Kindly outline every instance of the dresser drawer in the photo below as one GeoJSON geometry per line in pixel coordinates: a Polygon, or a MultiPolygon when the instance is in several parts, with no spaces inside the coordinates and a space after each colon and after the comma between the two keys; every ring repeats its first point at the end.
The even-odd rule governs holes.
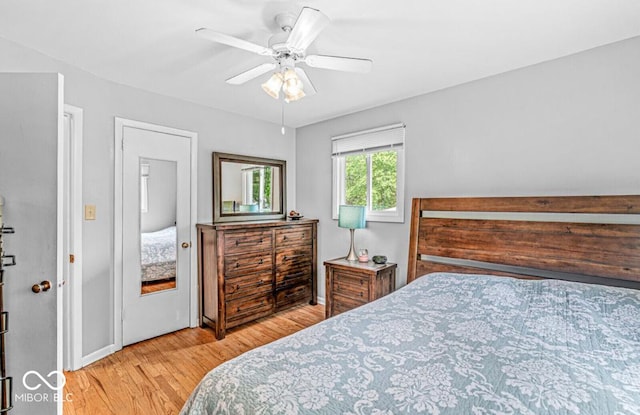
{"type": "Polygon", "coordinates": [[[278,308],[290,305],[297,302],[308,301],[311,297],[311,287],[310,282],[305,282],[307,283],[301,284],[277,291],[276,294],[276,305],[278,308]]]}
{"type": "Polygon", "coordinates": [[[276,288],[279,288],[290,285],[294,285],[303,283],[310,279],[312,275],[312,266],[310,260],[308,263],[304,263],[294,266],[278,267],[276,273],[276,288]]]}
{"type": "Polygon", "coordinates": [[[287,269],[294,268],[301,265],[311,264],[312,258],[312,253],[310,247],[301,247],[299,248],[294,248],[278,250],[276,254],[276,262],[277,270],[281,270],[283,271],[287,269]]]}
{"type": "Polygon", "coordinates": [[[274,308],[274,301],[273,296],[270,292],[269,294],[262,294],[251,297],[244,297],[239,299],[226,302],[226,309],[227,327],[230,327],[271,314],[274,308]]]}
{"type": "Polygon", "coordinates": [[[271,271],[255,274],[225,279],[225,295],[227,300],[232,300],[238,298],[260,293],[271,293],[273,289],[273,281],[271,271]]]}
{"type": "Polygon", "coordinates": [[[261,271],[270,271],[272,268],[272,256],[271,252],[267,251],[265,252],[250,253],[238,255],[229,255],[224,257],[225,269],[225,278],[245,275],[249,273],[255,273],[261,271]]]}
{"type": "Polygon", "coordinates": [[[224,244],[225,254],[231,254],[243,252],[258,251],[267,251],[272,249],[272,231],[261,231],[228,232],[226,232],[224,238],[224,244]]]}
{"type": "Polygon", "coordinates": [[[312,239],[312,226],[296,226],[298,227],[291,228],[277,229],[275,232],[276,247],[278,248],[302,245],[311,245],[312,239]]]}

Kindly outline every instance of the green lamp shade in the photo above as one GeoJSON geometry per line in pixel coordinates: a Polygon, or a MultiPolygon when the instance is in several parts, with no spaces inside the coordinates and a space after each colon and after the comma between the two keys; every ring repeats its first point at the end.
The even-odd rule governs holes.
{"type": "Polygon", "coordinates": [[[338,226],[342,228],[354,229],[358,229],[365,228],[365,207],[361,206],[339,205],[339,215],[338,226]]]}

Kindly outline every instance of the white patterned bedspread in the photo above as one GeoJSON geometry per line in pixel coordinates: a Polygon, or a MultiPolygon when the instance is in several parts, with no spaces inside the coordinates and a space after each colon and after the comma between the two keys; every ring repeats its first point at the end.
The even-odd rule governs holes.
{"type": "Polygon", "coordinates": [[[174,278],[176,274],[176,227],[172,226],[155,232],[141,233],[141,281],[151,281],[161,279],[174,278]]]}
{"type": "Polygon", "coordinates": [[[438,273],[425,276],[386,297],[244,354],[219,366],[205,376],[183,408],[181,414],[402,414],[411,413],[464,415],[469,414],[640,414],[640,291],[551,280],[534,281],[497,277],[438,273]]]}

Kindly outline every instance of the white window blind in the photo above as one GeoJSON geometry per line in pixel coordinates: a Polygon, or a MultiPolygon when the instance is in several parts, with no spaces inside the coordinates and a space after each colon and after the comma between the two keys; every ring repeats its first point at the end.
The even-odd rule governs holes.
{"type": "Polygon", "coordinates": [[[332,156],[338,156],[359,153],[365,153],[381,151],[387,148],[401,149],[404,145],[405,131],[405,125],[401,123],[391,125],[343,135],[332,137],[332,156]]]}

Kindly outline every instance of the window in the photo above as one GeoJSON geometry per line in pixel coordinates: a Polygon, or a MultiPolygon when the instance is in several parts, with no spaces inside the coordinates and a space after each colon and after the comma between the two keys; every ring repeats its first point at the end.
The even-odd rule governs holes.
{"type": "Polygon", "coordinates": [[[252,166],[243,169],[243,204],[255,206],[256,209],[261,212],[266,211],[271,211],[272,207],[272,197],[271,192],[272,174],[273,168],[268,166],[252,166]]]}
{"type": "Polygon", "coordinates": [[[367,221],[404,222],[404,145],[405,127],[402,123],[389,126],[338,136],[332,138],[333,176],[333,218],[338,219],[338,206],[342,204],[366,206],[367,221]]]}
{"type": "Polygon", "coordinates": [[[150,165],[147,163],[140,163],[140,176],[141,180],[140,187],[141,191],[140,192],[140,197],[141,197],[140,201],[141,213],[148,213],[149,198],[148,183],[149,173],[149,169],[150,165]]]}

